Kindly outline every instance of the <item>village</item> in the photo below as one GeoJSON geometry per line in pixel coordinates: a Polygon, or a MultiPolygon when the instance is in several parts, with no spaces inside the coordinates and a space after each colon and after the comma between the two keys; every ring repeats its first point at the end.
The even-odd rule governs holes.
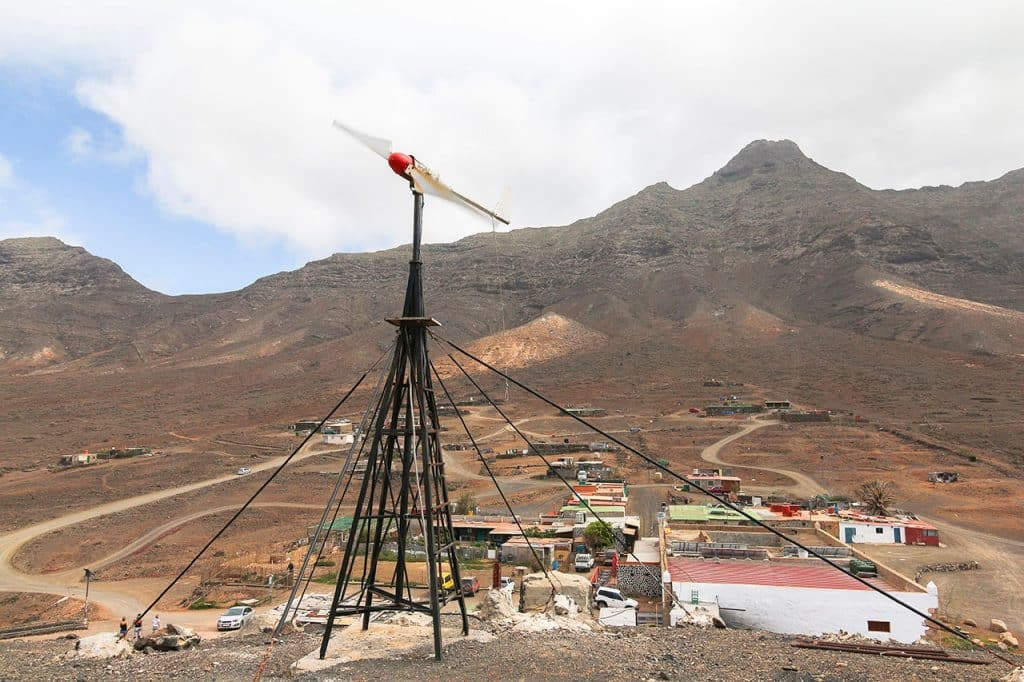
{"type": "MultiPolygon", "coordinates": [[[[778,475],[751,465],[732,466],[713,453],[745,434],[772,427],[817,437],[833,428],[892,436],[852,414],[802,407],[787,400],[740,397],[742,385],[704,382],[711,392],[727,391],[702,405],[647,419],[605,406],[568,407],[567,415],[522,417],[515,422],[528,431],[528,444],[492,422],[495,409],[476,398],[437,406],[444,423],[443,449],[452,495],[452,526],[463,581],[445,585],[445,613],[455,613],[454,594],[463,594],[472,613],[487,617],[550,619],[553,610],[551,580],[559,587],[558,611],[597,629],[716,628],[764,631],[808,638],[806,646],[913,646],[949,643],[931,623],[873,588],[970,635],[980,647],[1014,652],[1019,644],[1005,613],[965,617],[948,599],[963,599],[960,587],[952,587],[948,598],[940,586],[959,573],[980,569],[977,561],[942,563],[925,557],[944,549],[943,529],[896,503],[888,483],[872,480],[834,494],[781,485],[778,475]],[[571,426],[571,415],[596,420],[619,437],[660,452],[664,443],[693,441],[684,451],[701,455],[700,465],[686,467],[670,447],[658,464],[683,474],[680,480],[632,461],[617,443],[571,426]],[[485,473],[492,469],[514,502],[513,513],[501,505],[485,473]],[[459,416],[483,431],[473,441],[460,436],[459,416]]],[[[290,588],[305,579],[294,622],[314,630],[327,621],[327,590],[335,583],[353,523],[346,504],[327,525],[305,524],[303,533],[221,553],[215,569],[207,568],[178,606],[165,603],[162,609],[206,638],[229,636],[210,617],[243,608],[264,629],[276,623],[290,588]],[[314,565],[303,575],[303,559],[311,546],[316,550],[314,565]]],[[[274,439],[309,439],[317,464],[304,465],[305,475],[336,476],[338,466],[357,483],[367,474],[367,461],[344,456],[372,436],[352,417],[297,419],[281,427],[274,439]]],[[[168,457],[163,448],[136,446],[61,456],[53,470],[87,469],[127,460],[168,457]]],[[[919,475],[919,485],[957,487],[962,473],[947,467],[919,475]]],[[[412,558],[413,590],[425,595],[426,567],[412,558]]],[[[386,571],[398,546],[395,535],[384,538],[382,570],[386,571]]],[[[221,472],[241,484],[256,464],[221,472]]],[[[573,627],[560,615],[552,627],[573,627]]],[[[357,554],[366,555],[366,543],[355,542],[357,554]]],[[[404,546],[415,554],[419,537],[404,546]]]]}

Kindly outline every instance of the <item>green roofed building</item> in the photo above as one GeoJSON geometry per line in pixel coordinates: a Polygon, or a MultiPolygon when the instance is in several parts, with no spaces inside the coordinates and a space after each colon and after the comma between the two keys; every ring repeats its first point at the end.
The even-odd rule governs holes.
{"type": "MultiPolygon", "coordinates": [[[[347,540],[349,532],[352,527],[353,521],[352,517],[337,517],[330,525],[326,524],[322,527],[326,532],[327,539],[326,544],[327,547],[343,545],[347,540]]],[[[307,526],[307,538],[308,542],[313,542],[318,528],[318,524],[307,526]]]]}
{"type": "MultiPolygon", "coordinates": [[[[718,505],[669,505],[668,510],[668,519],[670,523],[685,524],[734,525],[753,525],[753,522],[742,514],[730,508],[718,505]]],[[[761,518],[758,514],[750,509],[745,511],[756,518],[761,518]]]]}

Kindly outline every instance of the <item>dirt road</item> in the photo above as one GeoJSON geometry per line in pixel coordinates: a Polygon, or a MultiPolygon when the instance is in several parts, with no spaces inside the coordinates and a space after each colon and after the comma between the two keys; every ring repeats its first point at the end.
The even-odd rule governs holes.
{"type": "MultiPolygon", "coordinates": [[[[235,473],[219,477],[111,502],[25,527],[0,536],[0,591],[48,593],[84,598],[85,586],[79,582],[83,574],[82,568],[51,574],[30,575],[17,570],[12,564],[12,559],[20,547],[41,535],[94,518],[100,517],[238,479],[235,473]]],[[[114,613],[136,613],[142,608],[131,580],[116,584],[95,583],[90,590],[90,600],[101,604],[114,613]]],[[[252,474],[277,468],[284,460],[285,456],[250,466],[252,474]]],[[[292,459],[293,463],[315,456],[327,454],[323,451],[314,451],[312,441],[292,459]]],[[[139,538],[116,554],[123,556],[139,549],[142,545],[137,544],[144,538],[139,538]]]]}
{"type": "Polygon", "coordinates": [[[719,455],[722,448],[731,443],[759,429],[777,424],[775,421],[758,420],[754,418],[750,418],[741,430],[710,445],[701,452],[702,459],[711,463],[721,466],[771,472],[787,477],[794,481],[794,485],[789,487],[789,491],[798,499],[808,499],[820,494],[827,494],[827,489],[816,481],[805,474],[787,469],[736,464],[722,460],[719,455]]]}
{"type": "MultiPolygon", "coordinates": [[[[944,609],[962,617],[971,617],[980,623],[994,617],[1002,618],[1014,631],[1024,630],[1024,542],[970,530],[943,519],[920,516],[940,530],[944,548],[912,547],[901,545],[858,545],[859,548],[911,576],[923,565],[938,563],[980,562],[981,570],[962,573],[926,573],[921,582],[933,580],[940,586],[940,598],[944,609]]],[[[732,464],[719,458],[719,453],[722,448],[758,429],[775,423],[750,419],[741,430],[722,439],[704,449],[702,455],[703,460],[722,466],[775,473],[790,478],[795,483],[787,489],[799,499],[826,493],[826,488],[805,474],[783,468],[732,464]]],[[[657,494],[652,485],[641,494],[649,511],[653,510],[651,496],[657,494]]]]}

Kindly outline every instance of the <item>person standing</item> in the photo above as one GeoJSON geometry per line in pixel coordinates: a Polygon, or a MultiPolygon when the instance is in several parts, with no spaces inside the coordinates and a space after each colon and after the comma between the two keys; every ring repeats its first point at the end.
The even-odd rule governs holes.
{"type": "Polygon", "coordinates": [[[137,640],[141,637],[142,627],[143,627],[142,614],[138,613],[133,623],[133,631],[134,639],[137,640]]]}
{"type": "Polygon", "coordinates": [[[120,622],[119,633],[119,639],[124,639],[127,637],[128,629],[128,625],[126,617],[122,617],[120,622]]]}
{"type": "Polygon", "coordinates": [[[153,618],[151,623],[152,633],[156,633],[160,629],[161,625],[159,616],[157,613],[153,618]]]}

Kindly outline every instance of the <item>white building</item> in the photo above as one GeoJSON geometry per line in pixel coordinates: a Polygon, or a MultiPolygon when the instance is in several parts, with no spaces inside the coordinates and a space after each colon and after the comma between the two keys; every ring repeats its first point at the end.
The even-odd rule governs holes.
{"type": "MultiPolygon", "coordinates": [[[[843,631],[877,639],[912,643],[926,634],[925,620],[849,576],[823,563],[773,561],[711,560],[671,557],[667,561],[667,576],[674,594],[682,603],[713,602],[720,607],[722,617],[730,627],[767,630],[775,633],[818,635],[843,631]]],[[[869,579],[872,583],[926,614],[938,607],[938,592],[933,582],[926,589],[909,582],[896,586],[879,579],[869,579]]]]}
{"type": "Polygon", "coordinates": [[[354,441],[354,437],[352,433],[323,433],[323,444],[336,445],[351,445],[354,441]]]}
{"type": "Polygon", "coordinates": [[[904,544],[904,539],[903,529],[897,525],[890,522],[865,520],[844,520],[839,521],[840,538],[848,544],[853,543],[880,544],[904,544]]]}

